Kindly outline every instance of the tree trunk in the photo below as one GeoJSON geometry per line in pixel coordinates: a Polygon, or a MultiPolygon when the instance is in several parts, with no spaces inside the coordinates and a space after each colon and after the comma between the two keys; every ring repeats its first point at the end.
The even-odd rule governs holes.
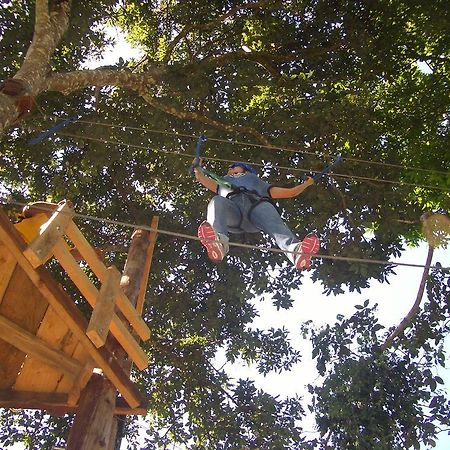
{"type": "MultiPolygon", "coordinates": [[[[114,449],[116,445],[117,419],[113,414],[116,396],[116,389],[105,377],[94,375],[82,393],[77,413],[69,435],[67,450],[107,450],[114,449]]],[[[151,244],[148,231],[137,230],[133,233],[127,259],[122,275],[121,286],[132,305],[136,306],[141,286],[141,281],[145,275],[144,270],[147,253],[147,247],[151,244]]],[[[115,353],[116,358],[123,367],[131,367],[122,348],[117,346],[115,353]]]]}
{"type": "Polygon", "coordinates": [[[50,70],[50,59],[68,26],[71,0],[61,1],[50,11],[47,0],[36,0],[35,15],[35,23],[33,39],[28,49],[22,66],[12,79],[20,89],[12,93],[9,89],[4,89],[5,83],[0,89],[0,134],[19,120],[26,113],[31,109],[34,99],[43,89],[46,77],[50,70]]]}
{"type": "Polygon", "coordinates": [[[69,435],[67,446],[67,450],[109,450],[111,441],[115,441],[115,435],[111,436],[114,428],[113,414],[116,397],[116,389],[110,382],[101,375],[94,373],[89,382],[83,390],[81,395],[77,414],[69,435]]]}

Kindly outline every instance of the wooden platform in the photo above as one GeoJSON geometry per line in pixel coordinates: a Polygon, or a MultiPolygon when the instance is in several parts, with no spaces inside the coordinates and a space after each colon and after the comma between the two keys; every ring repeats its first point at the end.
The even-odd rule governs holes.
{"type": "MultiPolygon", "coordinates": [[[[91,247],[82,242],[83,237],[71,220],[62,228],[83,246],[85,259],[103,284],[99,292],[71,256],[60,236],[44,236],[44,244],[36,239],[28,247],[5,215],[0,209],[0,407],[11,408],[36,408],[59,414],[76,410],[80,392],[88,382],[94,370],[102,372],[113,384],[121,395],[114,410],[118,414],[146,414],[146,402],[124,368],[117,361],[108,344],[112,334],[127,352],[134,363],[142,370],[149,364],[136,339],[136,335],[148,340],[151,333],[117,286],[117,269],[105,268],[91,247]],[[93,307],[93,317],[90,322],[83,316],[64,288],[55,281],[46,268],[32,258],[37,254],[29,251],[50,247],[66,271],[93,307]],[[114,309],[115,301],[127,320],[135,325],[132,330],[117,317],[114,309]],[[94,318],[97,303],[98,315],[94,318]],[[113,307],[108,306],[113,301],[113,307]]],[[[53,216],[54,229],[61,230],[60,224],[53,216]]]]}

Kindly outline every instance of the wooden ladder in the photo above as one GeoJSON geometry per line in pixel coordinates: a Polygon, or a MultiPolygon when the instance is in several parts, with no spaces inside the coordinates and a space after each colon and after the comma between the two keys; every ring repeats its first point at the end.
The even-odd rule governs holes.
{"type": "MultiPolygon", "coordinates": [[[[148,365],[148,358],[136,339],[140,338],[144,341],[150,340],[150,330],[141,317],[143,295],[146,285],[141,287],[141,301],[134,307],[121,289],[121,282],[126,284],[116,266],[106,267],[98,257],[96,252],[73,221],[75,213],[70,202],[64,201],[59,203],[56,210],[45,224],[41,226],[40,232],[24,251],[24,255],[34,268],[38,267],[52,255],[54,256],[93,309],[86,333],[90,339],[97,348],[104,346],[109,332],[114,336],[133,362],[140,370],[144,370],[148,365]],[[98,290],[72,254],[64,236],[77,248],[82,258],[100,282],[102,287],[98,290]],[[118,315],[118,311],[123,314],[124,322],[118,315]]],[[[157,218],[151,226],[157,225],[157,218]]]]}

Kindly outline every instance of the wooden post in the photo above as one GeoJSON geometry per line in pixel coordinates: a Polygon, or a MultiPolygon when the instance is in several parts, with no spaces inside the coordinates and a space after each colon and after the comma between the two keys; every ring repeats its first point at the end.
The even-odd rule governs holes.
{"type": "MultiPolygon", "coordinates": [[[[89,383],[82,393],[80,399],[80,404],[74,422],[70,431],[67,450],[108,450],[114,448],[114,443],[116,439],[117,422],[114,416],[114,410],[116,394],[116,388],[106,379],[96,377],[95,381],[89,383]],[[102,406],[95,407],[89,399],[95,398],[95,402],[102,406]],[[109,402],[112,397],[114,402],[109,402]],[[92,436],[97,436],[93,441],[92,436]]],[[[146,275],[145,270],[148,246],[151,245],[149,232],[137,229],[133,234],[127,258],[121,280],[121,287],[132,305],[136,307],[143,279],[146,275]]],[[[118,345],[115,353],[117,359],[122,366],[129,365],[124,350],[118,345]]]]}
{"type": "Polygon", "coordinates": [[[110,444],[112,427],[114,426],[112,418],[115,405],[116,390],[112,384],[101,375],[95,373],[83,390],[75,420],[70,432],[67,444],[67,450],[108,450],[110,444]]]}
{"type": "Polygon", "coordinates": [[[140,317],[142,313],[144,305],[146,291],[152,262],[153,254],[157,236],[157,230],[159,222],[159,217],[155,215],[152,219],[150,227],[153,231],[150,231],[149,238],[149,244],[147,247],[147,251],[145,264],[144,271],[144,275],[141,280],[140,292],[138,298],[136,302],[136,310],[140,317]]]}

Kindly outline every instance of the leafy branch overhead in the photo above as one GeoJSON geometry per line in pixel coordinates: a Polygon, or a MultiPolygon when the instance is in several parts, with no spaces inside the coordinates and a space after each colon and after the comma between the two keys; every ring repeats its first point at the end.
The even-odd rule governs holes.
{"type": "MultiPolygon", "coordinates": [[[[128,1],[10,0],[0,6],[0,125],[2,144],[0,155],[1,194],[20,202],[71,199],[78,213],[134,224],[148,224],[151,215],[160,215],[160,229],[194,236],[210,197],[188,174],[198,136],[204,132],[208,138],[202,148],[205,166],[221,175],[231,161],[251,162],[271,185],[296,185],[305,172],[321,170],[341,152],[345,161],[332,174],[294,199],[281,201],[282,216],[300,238],[312,231],[322,239],[321,254],[336,259],[313,259],[311,280],[330,297],[354,290],[368,297],[374,281],[387,282],[395,276],[395,267],[384,263],[400,256],[407,245],[416,245],[425,235],[433,248],[445,243],[449,208],[448,145],[449,139],[448,6],[443,0],[430,2],[261,0],[128,1]],[[113,64],[101,61],[119,35],[139,51],[137,57],[116,52],[113,64]],[[37,145],[28,145],[28,140],[69,116],[79,119],[37,145]]],[[[435,272],[427,280],[428,297],[397,330],[386,330],[369,302],[361,304],[352,317],[339,316],[336,323],[319,330],[304,326],[312,341],[317,370],[324,379],[310,388],[313,402],[298,397],[279,399],[257,388],[253,381],[234,379],[216,362],[222,354],[224,362],[243,361],[254,366],[260,374],[288,372],[302,365],[308,357],[298,350],[299,336],[274,326],[266,330],[255,327],[260,296],[277,310],[292,308],[295,289],[304,295],[303,275],[286,266],[283,255],[234,246],[223,265],[212,266],[196,241],[160,234],[156,246],[144,315],[154,338],[146,349],[152,362],[146,373],[132,373],[150,403],[148,430],[143,448],[161,449],[176,444],[198,449],[268,448],[273,449],[369,448],[390,449],[414,447],[420,442],[431,446],[440,429],[448,426],[448,401],[434,370],[446,362],[442,341],[448,333],[448,274],[435,272]],[[304,420],[310,407],[321,435],[315,437],[305,431],[304,420]]],[[[29,448],[63,447],[70,419],[37,413],[1,411],[0,446],[27,440],[29,448]]],[[[113,223],[79,222],[92,244],[107,249],[108,257],[120,268],[129,239],[129,229],[113,223]]],[[[139,424],[132,420],[124,426],[131,448],[139,448],[139,424]]],[[[263,245],[263,236],[233,236],[232,241],[263,245]]]]}

